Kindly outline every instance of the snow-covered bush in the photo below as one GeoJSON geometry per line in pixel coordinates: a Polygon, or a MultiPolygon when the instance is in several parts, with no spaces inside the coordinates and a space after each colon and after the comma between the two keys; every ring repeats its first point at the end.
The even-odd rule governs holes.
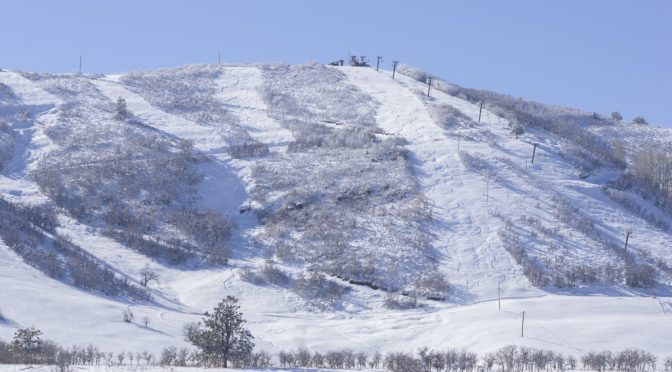
{"type": "Polygon", "coordinates": [[[228,152],[231,157],[240,159],[245,158],[252,158],[260,156],[264,156],[269,153],[269,149],[267,145],[262,143],[256,142],[244,142],[246,143],[230,145],[228,152]]]}
{"type": "Polygon", "coordinates": [[[625,282],[628,286],[636,288],[652,288],[655,284],[657,275],[655,269],[651,266],[647,264],[627,264],[625,270],[625,282]]]}
{"type": "Polygon", "coordinates": [[[376,105],[370,97],[362,93],[355,87],[347,83],[347,76],[340,71],[316,63],[297,66],[281,65],[270,65],[262,66],[265,84],[260,93],[267,105],[269,115],[293,132],[295,140],[290,146],[290,151],[305,151],[313,147],[350,148],[361,148],[370,146],[376,139],[371,132],[376,126],[375,115],[376,105]]]}
{"type": "Polygon", "coordinates": [[[641,150],[634,158],[630,168],[614,186],[624,189],[632,189],[640,192],[643,196],[651,201],[662,209],[669,212],[672,211],[672,148],[669,147],[665,148],[650,148],[641,150]]]}
{"type": "Polygon", "coordinates": [[[0,171],[4,168],[5,164],[12,158],[14,152],[15,138],[15,133],[9,126],[6,122],[0,120],[0,171]]]}
{"type": "Polygon", "coordinates": [[[443,300],[448,297],[452,289],[450,284],[444,275],[438,272],[429,273],[421,275],[415,284],[415,290],[417,293],[430,299],[439,300],[443,300]]]}
{"type": "Polygon", "coordinates": [[[484,174],[490,171],[491,167],[487,160],[486,160],[479,154],[471,154],[464,151],[460,151],[459,156],[462,163],[465,167],[470,170],[475,172],[484,174]]]}
{"type": "Polygon", "coordinates": [[[614,120],[618,122],[619,122],[623,120],[623,116],[617,111],[615,111],[611,113],[610,117],[614,120]]]}
{"type": "Polygon", "coordinates": [[[0,172],[13,155],[16,136],[14,131],[9,124],[11,120],[16,120],[11,116],[19,106],[19,99],[15,94],[10,87],[4,84],[0,83],[0,107],[4,108],[0,112],[0,172]]]}
{"type": "Polygon", "coordinates": [[[632,123],[636,125],[648,125],[648,121],[643,117],[642,116],[638,116],[634,118],[633,117],[632,123]]]}
{"type": "Polygon", "coordinates": [[[396,72],[408,76],[418,81],[425,83],[430,75],[424,71],[415,67],[411,65],[405,64],[398,64],[396,72]]]}
{"type": "Polygon", "coordinates": [[[134,320],[135,316],[131,309],[129,308],[130,309],[125,309],[122,313],[122,320],[127,323],[131,323],[134,320]]]}
{"type": "Polygon", "coordinates": [[[452,130],[464,128],[472,128],[477,126],[478,124],[474,122],[467,116],[459,110],[450,105],[431,102],[429,102],[428,111],[435,123],[448,130],[452,130]]]}
{"type": "MultiPolygon", "coordinates": [[[[293,153],[265,160],[254,169],[253,176],[258,182],[252,196],[263,206],[258,215],[264,228],[256,237],[260,244],[274,250],[279,259],[291,262],[299,260],[319,271],[342,278],[398,290],[411,289],[420,273],[436,271],[437,266],[430,256],[428,235],[425,229],[429,216],[428,208],[418,191],[405,159],[390,160],[366,150],[330,151],[322,149],[304,153],[293,153]],[[372,162],[373,154],[378,158],[372,162]]],[[[401,152],[392,141],[386,157],[396,158],[395,152],[401,152]]]]}
{"type": "Polygon", "coordinates": [[[341,285],[331,280],[327,279],[325,275],[317,272],[311,272],[307,274],[302,273],[293,281],[291,289],[308,302],[319,307],[326,306],[331,306],[341,299],[347,292],[349,288],[341,285]]]}
{"type": "Polygon", "coordinates": [[[512,125],[511,132],[513,134],[514,134],[516,139],[525,133],[525,129],[522,123],[515,123],[512,125]]]}
{"type": "Polygon", "coordinates": [[[670,230],[670,226],[663,213],[651,210],[642,205],[642,200],[636,200],[640,197],[631,196],[626,192],[604,185],[603,190],[608,197],[615,201],[628,210],[636,213],[652,225],[664,231],[670,230]]]}
{"type": "MultiPolygon", "coordinates": [[[[204,158],[193,149],[193,144],[185,140],[179,140],[143,125],[137,118],[130,122],[118,119],[129,116],[123,100],[112,102],[102,95],[89,80],[77,77],[45,74],[36,76],[35,82],[47,91],[60,97],[66,103],[59,106],[57,120],[46,128],[45,132],[59,147],[38,162],[32,176],[46,195],[76,218],[106,228],[105,233],[142,253],[174,263],[181,263],[190,258],[201,258],[214,263],[225,263],[229,254],[226,242],[235,226],[216,212],[197,208],[196,188],[203,177],[197,166],[204,158]]],[[[165,94],[171,94],[171,83],[157,77],[156,85],[167,84],[165,94]]],[[[148,82],[140,78],[138,84],[148,82]]]]}
{"type": "Polygon", "coordinates": [[[285,272],[271,263],[266,263],[261,269],[256,271],[249,268],[242,269],[240,273],[241,279],[250,283],[258,285],[273,284],[280,286],[284,286],[290,283],[291,277],[285,272]]]}
{"type": "Polygon", "coordinates": [[[385,308],[396,310],[403,310],[416,308],[422,305],[415,296],[404,295],[400,293],[396,292],[387,292],[385,295],[383,304],[385,308]]]}
{"type": "Polygon", "coordinates": [[[131,115],[127,108],[126,100],[119,96],[116,102],[114,116],[115,120],[123,121],[128,119],[131,115]]]}

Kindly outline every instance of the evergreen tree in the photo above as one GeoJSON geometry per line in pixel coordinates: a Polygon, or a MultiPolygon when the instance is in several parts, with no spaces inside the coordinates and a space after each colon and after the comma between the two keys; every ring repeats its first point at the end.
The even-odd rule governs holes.
{"type": "Polygon", "coordinates": [[[116,120],[124,121],[130,117],[130,113],[128,111],[126,101],[122,97],[118,97],[115,108],[115,116],[114,116],[116,120]]]}
{"type": "Polygon", "coordinates": [[[206,312],[202,323],[192,323],[185,326],[186,339],[199,349],[203,358],[210,361],[215,360],[220,360],[224,368],[228,367],[228,362],[233,359],[242,360],[250,356],[254,347],[253,337],[247,328],[238,304],[238,299],[232,296],[228,296],[217,305],[212,314],[206,312]]]}

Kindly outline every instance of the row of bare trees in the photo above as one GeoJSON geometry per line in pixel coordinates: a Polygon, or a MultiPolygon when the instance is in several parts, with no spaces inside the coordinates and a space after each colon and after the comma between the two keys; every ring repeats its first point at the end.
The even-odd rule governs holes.
{"type": "MultiPolygon", "coordinates": [[[[234,335],[242,334],[249,339],[243,343],[246,347],[242,353],[236,343],[228,352],[228,366],[235,368],[259,368],[280,367],[284,368],[375,369],[404,372],[499,371],[555,371],[578,370],[643,372],[658,370],[657,359],[652,353],[637,349],[627,349],[619,352],[605,351],[592,351],[576,356],[522,346],[510,345],[482,355],[462,349],[432,350],[426,347],[413,352],[396,351],[384,354],[380,352],[369,353],[350,349],[330,350],[325,352],[313,351],[303,347],[293,351],[281,350],[276,356],[263,351],[251,352],[250,335],[242,328],[234,335]]],[[[34,327],[17,330],[12,341],[7,343],[0,340],[0,364],[28,364],[55,365],[64,370],[73,365],[112,366],[196,366],[215,367],[226,365],[218,355],[224,349],[212,348],[215,334],[207,333],[217,329],[207,325],[209,321],[219,322],[218,317],[223,316],[221,307],[231,305],[231,319],[237,319],[235,301],[227,299],[212,313],[217,315],[208,315],[204,318],[206,329],[194,324],[188,326],[187,338],[194,343],[198,350],[171,346],[164,348],[158,356],[148,351],[104,352],[94,345],[73,347],[66,349],[51,341],[42,339],[42,332],[34,327]]],[[[666,371],[672,371],[672,355],[663,361],[662,366],[666,371]]]]}

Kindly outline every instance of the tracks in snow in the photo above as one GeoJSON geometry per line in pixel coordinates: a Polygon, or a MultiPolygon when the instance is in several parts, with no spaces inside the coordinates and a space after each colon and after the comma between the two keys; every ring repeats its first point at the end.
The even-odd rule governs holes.
{"type": "MultiPolygon", "coordinates": [[[[443,268],[451,281],[461,285],[471,293],[477,295],[480,299],[496,297],[499,281],[510,288],[524,289],[525,280],[520,280],[520,274],[507,253],[501,248],[495,229],[485,229],[484,226],[497,226],[500,222],[489,214],[485,198],[485,184],[480,176],[465,171],[457,152],[457,140],[448,137],[430,116],[424,104],[412,90],[412,82],[393,80],[385,74],[369,69],[343,68],[351,83],[381,103],[378,113],[378,125],[386,131],[397,134],[409,142],[407,146],[411,153],[410,161],[424,193],[431,203],[435,220],[431,230],[436,234],[434,245],[439,252],[444,250],[440,247],[448,246],[452,263],[445,262],[443,268]],[[492,273],[492,260],[497,261],[498,273],[492,273]],[[460,175],[459,183],[454,180],[455,175],[460,175]]],[[[445,103],[450,104],[469,115],[478,115],[478,109],[469,103],[453,97],[444,97],[445,103]]],[[[486,113],[485,118],[495,120],[493,115],[486,113]]],[[[462,143],[462,149],[466,148],[468,144],[462,143]]]]}

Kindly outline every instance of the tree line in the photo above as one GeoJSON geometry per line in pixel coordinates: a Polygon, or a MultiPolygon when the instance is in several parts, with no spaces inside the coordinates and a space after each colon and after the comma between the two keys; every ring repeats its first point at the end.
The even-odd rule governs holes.
{"type": "MultiPolygon", "coordinates": [[[[185,339],[193,345],[194,349],[167,347],[157,356],[149,351],[105,352],[94,346],[64,348],[52,341],[44,340],[41,331],[33,327],[17,330],[12,341],[8,343],[0,340],[0,364],[27,364],[56,365],[61,370],[66,370],[72,365],[113,366],[181,366],[251,368],[280,367],[284,368],[383,369],[396,372],[487,371],[549,371],[582,370],[643,372],[657,370],[657,359],[652,353],[637,349],[627,349],[619,352],[605,351],[584,353],[579,358],[557,352],[513,345],[507,345],[495,351],[479,355],[474,352],[452,348],[434,350],[424,347],[414,351],[395,351],[384,354],[378,351],[372,354],[359,350],[344,349],[319,352],[302,347],[294,351],[281,350],[275,355],[262,351],[254,351],[254,338],[247,328],[237,298],[228,295],[211,312],[206,312],[201,322],[186,324],[184,328],[185,339]]],[[[672,354],[662,362],[665,370],[672,370],[672,354]]]]}

